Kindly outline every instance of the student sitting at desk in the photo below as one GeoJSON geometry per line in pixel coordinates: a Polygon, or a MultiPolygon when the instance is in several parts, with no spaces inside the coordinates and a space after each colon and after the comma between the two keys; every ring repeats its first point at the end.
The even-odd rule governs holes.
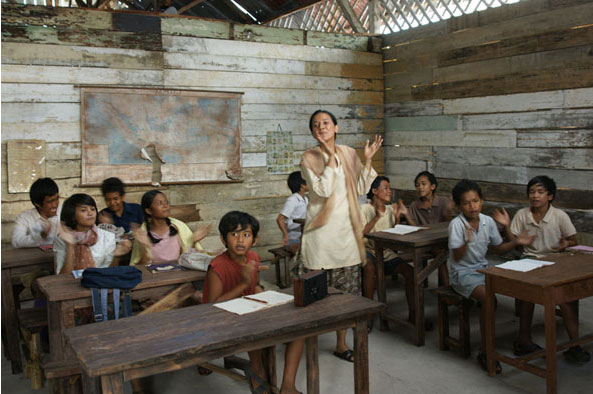
{"type": "MultiPolygon", "coordinates": [[[[263,288],[259,285],[259,275],[260,259],[257,253],[251,250],[251,246],[255,246],[259,229],[259,222],[252,216],[246,213],[237,211],[231,211],[224,215],[219,223],[220,239],[227,248],[226,252],[219,255],[211,261],[204,284],[203,297],[203,303],[226,301],[243,296],[262,292],[263,288]]],[[[295,381],[304,343],[304,338],[288,343],[285,355],[285,364],[282,385],[280,389],[280,394],[293,394],[298,393],[295,386],[295,381]]],[[[253,393],[271,393],[271,388],[261,376],[266,376],[260,350],[249,352],[251,364],[251,371],[248,375],[250,387],[253,393]]]]}
{"type": "Polygon", "coordinates": [[[119,256],[128,253],[130,249],[129,243],[121,243],[116,245],[114,234],[97,227],[97,208],[94,199],[86,194],[75,194],[64,201],[60,218],[62,222],[54,243],[56,273],[61,274],[89,267],[107,267],[116,263],[113,256],[119,256]]]}
{"type": "Polygon", "coordinates": [[[421,171],[415,178],[414,183],[418,198],[411,203],[408,209],[410,219],[407,220],[409,224],[421,226],[431,224],[450,221],[452,217],[452,212],[453,204],[450,199],[440,196],[435,195],[436,190],[438,185],[436,177],[431,173],[427,171],[421,171]]]}
{"type": "Polygon", "coordinates": [[[30,199],[34,206],[34,208],[21,212],[16,218],[12,236],[12,244],[14,248],[36,247],[44,245],[52,245],[54,240],[59,222],[58,214],[59,198],[59,192],[58,185],[50,178],[40,178],[33,183],[29,191],[30,199]]]}
{"type": "MultiPolygon", "coordinates": [[[[565,212],[556,208],[551,204],[555,197],[556,191],[556,184],[554,180],[546,176],[536,176],[528,182],[527,190],[530,206],[519,210],[514,217],[509,230],[515,235],[525,231],[536,236],[532,244],[523,246],[524,256],[537,258],[549,253],[559,252],[570,246],[576,245],[576,230],[569,217],[565,212]]],[[[578,324],[576,304],[561,304],[562,315],[570,340],[578,340],[578,324]]],[[[584,363],[590,361],[591,354],[578,345],[572,347],[563,353],[567,360],[576,363],[584,363]]],[[[534,308],[534,304],[521,301],[520,306],[527,320],[521,322],[522,328],[528,332],[530,331],[534,308]]],[[[541,349],[537,344],[528,345],[517,343],[514,349],[516,355],[523,355],[541,349]]]]}
{"type": "Polygon", "coordinates": [[[128,203],[124,201],[125,194],[124,183],[118,178],[113,177],[104,180],[101,185],[101,191],[105,200],[107,207],[100,212],[99,219],[100,223],[108,223],[123,228],[125,233],[131,232],[131,224],[141,225],[144,220],[141,205],[133,203],[128,203]]]}
{"type": "Polygon", "coordinates": [[[192,247],[199,250],[203,249],[198,242],[209,234],[209,227],[199,228],[194,232],[183,222],[174,218],[170,217],[170,205],[165,194],[157,190],[147,191],[142,197],[141,204],[145,220],[142,226],[134,231],[134,241],[130,265],[170,262],[179,260],[180,255],[192,247]]]}
{"type": "MultiPolygon", "coordinates": [[[[373,182],[367,195],[370,203],[364,204],[361,208],[361,214],[364,234],[385,230],[393,227],[400,222],[400,212],[406,209],[402,201],[391,203],[391,197],[392,195],[389,178],[382,176],[377,176],[373,182]]],[[[395,273],[400,273],[404,277],[406,289],[406,297],[409,313],[408,318],[410,322],[414,322],[414,308],[413,301],[414,289],[413,268],[405,262],[392,250],[386,249],[384,252],[384,258],[385,274],[388,275],[395,273]]],[[[363,295],[368,298],[372,299],[374,295],[376,280],[375,276],[376,268],[376,263],[374,245],[372,241],[365,238],[365,242],[367,263],[363,268],[364,272],[363,295]]]]}
{"type": "Polygon", "coordinates": [[[308,198],[304,195],[308,190],[306,182],[302,177],[300,171],[295,171],[290,174],[287,181],[288,186],[293,194],[288,197],[280,213],[277,218],[277,223],[283,235],[283,239],[282,244],[288,247],[293,254],[297,251],[300,244],[301,232],[301,224],[294,223],[293,219],[305,219],[308,201],[308,198]]]}
{"type": "MultiPolygon", "coordinates": [[[[472,298],[484,305],[486,299],[485,276],[476,270],[487,267],[486,253],[490,250],[498,254],[504,253],[519,245],[528,245],[533,242],[534,236],[529,236],[525,231],[516,236],[510,235],[511,240],[504,243],[495,223],[495,220],[506,228],[509,235],[510,220],[508,213],[496,211],[494,215],[494,219],[481,213],[483,198],[481,188],[473,181],[465,179],[456,184],[452,191],[453,200],[461,213],[450,222],[448,231],[449,235],[448,245],[450,252],[448,263],[450,269],[450,283],[455,291],[467,298],[472,298]]],[[[485,352],[485,308],[481,307],[480,314],[481,348],[477,358],[478,362],[483,370],[487,370],[485,352]]],[[[526,343],[530,342],[530,337],[519,338],[519,341],[526,343]]],[[[502,369],[500,364],[497,360],[496,367],[496,373],[500,373],[502,369]]],[[[520,335],[526,334],[520,330],[520,335]]]]}

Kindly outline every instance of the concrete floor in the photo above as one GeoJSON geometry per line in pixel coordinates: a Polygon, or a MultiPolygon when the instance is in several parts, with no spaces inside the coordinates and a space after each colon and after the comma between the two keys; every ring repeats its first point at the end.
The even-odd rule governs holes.
{"type": "MultiPolygon", "coordinates": [[[[472,310],[472,356],[468,359],[462,359],[455,352],[438,350],[436,329],[427,333],[425,347],[415,347],[410,330],[394,327],[390,331],[380,332],[376,320],[375,328],[369,336],[370,382],[370,393],[383,394],[455,393],[510,394],[546,393],[545,381],[538,377],[503,364],[503,374],[490,378],[480,368],[475,360],[479,339],[478,308],[472,310]]],[[[155,394],[186,394],[198,392],[202,394],[219,394],[250,393],[247,385],[215,373],[208,376],[200,376],[194,367],[175,372],[158,375],[152,378],[153,389],[155,394]]],[[[344,394],[353,393],[352,364],[335,358],[332,354],[336,334],[330,333],[319,337],[319,357],[322,394],[344,394]]],[[[593,394],[593,362],[583,365],[568,364],[559,352],[558,359],[558,394],[593,394]]],[[[499,296],[496,330],[497,342],[502,350],[511,353],[513,339],[519,324],[513,313],[514,304],[512,299],[499,296]]],[[[10,394],[26,394],[33,393],[23,375],[10,375],[10,363],[3,358],[1,386],[3,392],[10,394]]],[[[581,321],[580,329],[582,333],[593,333],[593,297],[581,301],[580,311],[581,321]]],[[[404,315],[403,283],[401,279],[397,281],[388,281],[389,301],[401,306],[404,315]]],[[[533,330],[535,341],[543,346],[543,308],[536,307],[533,330]]],[[[436,323],[436,303],[432,294],[426,293],[426,317],[436,323]]],[[[297,379],[297,388],[306,392],[305,362],[303,358],[297,379]]],[[[278,374],[281,379],[284,347],[278,346],[278,374]]],[[[567,337],[563,326],[558,319],[559,341],[564,341],[567,337]]],[[[273,271],[267,271],[265,279],[273,282],[273,271]]],[[[435,286],[436,278],[433,274],[430,279],[431,286],[435,286]]],[[[587,344],[586,349],[593,353],[593,344],[587,344]]],[[[221,360],[214,360],[215,364],[221,365],[221,360]]],[[[132,393],[129,385],[126,393],[132,393]]],[[[349,343],[353,342],[349,332],[349,343]]],[[[42,392],[49,392],[46,386],[42,392]]]]}

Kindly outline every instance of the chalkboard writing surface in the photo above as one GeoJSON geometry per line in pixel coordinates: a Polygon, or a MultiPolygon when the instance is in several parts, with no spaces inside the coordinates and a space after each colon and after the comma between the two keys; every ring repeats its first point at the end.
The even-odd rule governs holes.
{"type": "Polygon", "coordinates": [[[105,88],[85,87],[81,89],[82,113],[82,183],[86,185],[100,184],[104,178],[116,176],[128,184],[163,184],[236,181],[241,179],[240,117],[241,93],[161,89],[127,88],[105,88]]]}

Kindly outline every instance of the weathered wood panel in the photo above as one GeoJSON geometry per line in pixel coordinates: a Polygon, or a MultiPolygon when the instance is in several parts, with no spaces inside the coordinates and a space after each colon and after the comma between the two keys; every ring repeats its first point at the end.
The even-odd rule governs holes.
{"type": "Polygon", "coordinates": [[[382,91],[383,85],[381,80],[339,78],[335,77],[323,77],[317,76],[313,78],[302,76],[286,74],[250,73],[219,71],[189,70],[164,70],[164,84],[174,86],[215,87],[225,88],[230,87],[246,88],[263,87],[281,89],[303,89],[346,90],[382,91]]]}
{"type": "Polygon", "coordinates": [[[490,182],[520,184],[527,184],[530,179],[539,175],[547,175],[554,179],[559,187],[578,189],[585,187],[590,188],[593,183],[593,171],[587,170],[567,170],[542,167],[535,167],[538,163],[533,163],[534,167],[494,166],[469,166],[465,164],[458,164],[435,162],[433,165],[434,174],[438,177],[445,177],[462,179],[465,178],[490,182]]]}
{"type": "Polygon", "coordinates": [[[593,170],[593,157],[591,149],[581,149],[577,148],[571,149],[527,148],[518,148],[514,149],[504,148],[464,147],[447,147],[435,146],[434,151],[435,157],[435,161],[439,163],[450,163],[463,164],[471,166],[510,166],[523,167],[534,166],[548,168],[586,170],[593,170]]]}
{"type": "Polygon", "coordinates": [[[2,94],[1,101],[4,103],[12,102],[13,103],[34,102],[45,103],[56,103],[60,102],[69,103],[76,103],[80,102],[80,91],[72,85],[60,84],[61,85],[51,84],[14,83],[2,83],[2,94]]]}
{"type": "Polygon", "coordinates": [[[230,28],[231,24],[227,22],[210,20],[178,17],[163,17],[161,21],[161,32],[165,35],[173,35],[188,36],[208,38],[228,39],[230,36],[230,28]]]}
{"type": "MultiPolygon", "coordinates": [[[[492,96],[464,98],[450,100],[434,101],[438,103],[442,102],[443,114],[458,114],[508,112],[526,112],[547,109],[576,108],[593,107],[593,88],[582,88],[569,90],[545,91],[534,93],[526,93],[492,96]]],[[[412,102],[407,105],[414,105],[414,103],[419,107],[424,103],[432,103],[424,101],[423,102],[412,102]]]]}
{"type": "Polygon", "coordinates": [[[593,42],[593,25],[586,25],[579,28],[571,28],[542,33],[534,35],[512,37],[491,43],[486,43],[479,45],[460,48],[439,53],[437,57],[438,66],[440,67],[458,64],[526,54],[530,54],[544,51],[548,51],[561,48],[569,48],[583,45],[585,46],[593,42]]]}
{"type": "MultiPolygon", "coordinates": [[[[590,2],[557,9],[552,12],[539,13],[535,12],[516,18],[512,18],[481,26],[464,28],[454,32],[455,40],[443,40],[442,37],[452,33],[445,27],[437,27],[432,29],[432,37],[424,38],[417,38],[420,34],[414,28],[410,37],[401,36],[398,40],[399,32],[384,38],[384,45],[389,46],[384,52],[384,59],[398,59],[404,57],[412,57],[417,54],[428,51],[433,53],[487,43],[494,41],[529,35],[541,34],[551,31],[578,26],[590,25],[590,16],[593,11],[593,6],[590,2]]],[[[430,66],[437,66],[437,57],[430,57],[430,66]]],[[[391,69],[387,68],[385,73],[390,73],[391,69]]],[[[449,22],[441,22],[436,25],[445,24],[449,22]]],[[[510,9],[517,5],[509,5],[510,9]]],[[[464,15],[463,19],[471,19],[464,15]]],[[[483,13],[490,13],[491,9],[483,13]]]]}
{"type": "Polygon", "coordinates": [[[395,145],[438,146],[455,146],[462,147],[467,146],[516,147],[516,130],[450,130],[448,131],[386,131],[385,140],[385,145],[395,145]]]}
{"type": "MultiPolygon", "coordinates": [[[[583,130],[577,130],[565,129],[563,130],[533,130],[521,131],[517,133],[517,147],[524,148],[524,147],[551,148],[572,148],[576,147],[585,148],[593,148],[593,129],[583,130]]],[[[590,149],[589,155],[593,155],[590,149]]]]}
{"type": "Polygon", "coordinates": [[[55,84],[86,84],[119,85],[147,86],[162,85],[163,81],[164,75],[162,70],[135,70],[110,68],[72,67],[46,66],[8,65],[3,65],[2,70],[2,82],[52,83],[55,84]]]}
{"type": "Polygon", "coordinates": [[[238,24],[234,26],[232,39],[254,42],[277,43],[283,44],[302,45],[304,44],[304,35],[302,30],[292,29],[286,29],[262,26],[254,25],[242,25],[238,24]]]}
{"type": "MultiPolygon", "coordinates": [[[[80,122],[77,118],[76,121],[66,122],[55,121],[51,120],[51,115],[47,114],[44,116],[38,115],[37,122],[15,121],[17,122],[6,122],[2,121],[2,141],[13,139],[23,139],[23,137],[30,139],[41,139],[47,141],[56,141],[69,142],[80,141],[80,122]],[[45,121],[40,119],[48,119],[45,121]]],[[[4,108],[7,104],[2,105],[4,108]]]]}
{"type": "Polygon", "coordinates": [[[461,121],[462,129],[467,130],[512,129],[539,129],[546,128],[550,129],[565,128],[569,129],[578,128],[593,128],[593,111],[589,108],[584,109],[563,109],[544,111],[538,111],[519,113],[507,113],[476,115],[466,115],[461,117],[461,121]]]}
{"type": "Polygon", "coordinates": [[[330,48],[323,49],[306,46],[288,46],[280,44],[260,43],[251,43],[247,45],[241,41],[233,41],[209,39],[204,38],[182,37],[164,35],[162,38],[164,50],[168,52],[190,52],[207,53],[211,55],[222,55],[231,56],[297,60],[305,61],[353,64],[376,65],[380,64],[382,60],[381,54],[330,48]]]}
{"type": "Polygon", "coordinates": [[[77,46],[62,46],[6,42],[2,42],[2,64],[21,64],[51,66],[65,66],[98,67],[132,69],[163,69],[163,53],[161,52],[114,48],[104,48],[77,46]]]}
{"type": "MultiPolygon", "coordinates": [[[[242,107],[242,119],[258,119],[262,120],[267,119],[298,120],[305,120],[308,128],[308,121],[311,114],[320,108],[320,104],[312,104],[292,105],[271,103],[265,104],[252,104],[244,103],[242,107]]],[[[356,104],[348,105],[337,105],[328,104],[323,106],[323,108],[333,113],[339,119],[383,119],[383,107],[380,105],[360,105],[356,104]]]]}

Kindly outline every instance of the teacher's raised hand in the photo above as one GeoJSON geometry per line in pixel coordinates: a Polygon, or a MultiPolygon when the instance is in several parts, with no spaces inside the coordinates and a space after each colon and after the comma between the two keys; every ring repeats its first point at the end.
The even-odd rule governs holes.
{"type": "Polygon", "coordinates": [[[376,135],[373,142],[371,144],[370,140],[367,140],[365,146],[364,150],[365,164],[367,167],[371,165],[371,161],[374,156],[382,145],[383,139],[380,135],[376,135]]]}

